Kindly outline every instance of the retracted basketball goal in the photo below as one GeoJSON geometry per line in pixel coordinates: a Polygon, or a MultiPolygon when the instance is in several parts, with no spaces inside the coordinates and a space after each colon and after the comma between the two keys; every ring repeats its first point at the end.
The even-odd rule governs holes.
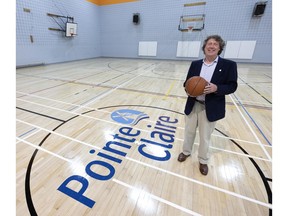
{"type": "Polygon", "coordinates": [[[50,30],[56,31],[65,32],[65,36],[68,37],[73,37],[77,35],[77,23],[74,23],[74,18],[69,16],[64,16],[55,14],[47,13],[47,16],[51,17],[58,26],[60,28],[47,28],[50,30]],[[56,21],[56,19],[61,19],[61,22],[56,21]],[[64,19],[66,19],[66,23],[65,21],[64,19]],[[65,24],[65,26],[62,25],[65,24]]]}
{"type": "Polygon", "coordinates": [[[183,14],[180,18],[179,24],[178,26],[178,30],[182,32],[186,32],[191,33],[194,31],[200,31],[204,29],[205,15],[205,8],[206,2],[196,2],[194,3],[190,3],[184,4],[183,14]],[[190,10],[187,13],[187,10],[188,6],[190,10]],[[195,7],[191,9],[190,7],[195,7]],[[195,6],[198,6],[196,9],[195,6]]]}

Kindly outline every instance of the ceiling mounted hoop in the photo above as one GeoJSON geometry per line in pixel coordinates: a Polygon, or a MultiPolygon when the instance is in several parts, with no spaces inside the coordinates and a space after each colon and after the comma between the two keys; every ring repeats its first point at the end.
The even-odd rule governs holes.
{"type": "Polygon", "coordinates": [[[191,26],[193,32],[197,31],[201,31],[204,29],[205,21],[205,9],[206,3],[205,1],[203,2],[196,2],[184,4],[184,6],[182,14],[180,17],[178,28],[179,31],[183,32],[187,32],[191,33],[191,26]]]}

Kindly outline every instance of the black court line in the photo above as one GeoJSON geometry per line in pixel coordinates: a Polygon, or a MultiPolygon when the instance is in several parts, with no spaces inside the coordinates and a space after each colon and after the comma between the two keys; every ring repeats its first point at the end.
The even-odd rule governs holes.
{"type": "MultiPolygon", "coordinates": [[[[30,180],[31,172],[34,160],[38,152],[38,149],[36,149],[33,154],[29,162],[26,173],[25,180],[25,188],[26,202],[31,216],[36,216],[38,215],[35,209],[32,198],[31,193],[30,184],[30,180]]],[[[77,116],[72,117],[66,121],[64,121],[59,125],[52,130],[53,131],[57,130],[60,127],[69,121],[79,116],[80,115],[75,115],[77,116]]],[[[40,143],[38,146],[42,146],[45,141],[51,134],[52,133],[48,133],[40,143]]]]}
{"type": "Polygon", "coordinates": [[[26,109],[18,107],[16,107],[17,109],[28,112],[34,114],[48,118],[58,121],[63,122],[64,122],[66,121],[58,118],[56,118],[51,116],[36,112],[26,109]]]}
{"type": "MultiPolygon", "coordinates": [[[[27,168],[25,179],[25,189],[26,201],[29,211],[32,216],[36,216],[38,215],[34,206],[32,197],[31,193],[30,182],[31,172],[34,160],[38,152],[37,148],[32,155],[27,168]]],[[[273,180],[266,177],[261,169],[254,159],[250,157],[248,157],[249,159],[256,169],[265,187],[268,198],[268,202],[272,205],[272,192],[269,184],[268,181],[272,181],[273,180]]],[[[168,111],[179,114],[180,115],[184,115],[184,114],[177,111],[171,110],[164,108],[152,106],[140,105],[115,105],[111,106],[107,106],[96,109],[99,110],[111,108],[132,106],[135,107],[143,107],[157,109],[168,111]]],[[[225,136],[243,152],[247,155],[249,155],[249,154],[242,146],[232,139],[227,135],[221,131],[219,129],[215,128],[218,132],[225,136]]],[[[66,123],[72,120],[80,115],[76,115],[65,121],[60,124],[51,131],[55,131],[66,123]]],[[[51,134],[49,132],[39,144],[38,146],[42,146],[46,140],[51,134]]],[[[90,110],[85,112],[81,114],[82,115],[86,114],[90,112],[96,111],[95,108],[94,110],[90,110]]],[[[272,216],[272,209],[269,208],[269,216],[272,216]]]]}
{"type": "MultiPolygon", "coordinates": [[[[268,182],[268,179],[264,174],[259,166],[253,158],[249,157],[248,157],[251,162],[254,166],[259,174],[265,187],[267,193],[268,201],[271,205],[272,203],[272,191],[268,182]]],[[[237,146],[244,154],[249,155],[249,154],[242,146],[232,139],[229,138],[229,140],[237,146]]],[[[216,128],[214,129],[216,130],[220,133],[226,137],[228,137],[228,135],[227,135],[221,131],[216,128]]],[[[269,208],[269,216],[272,216],[272,209],[269,208]]],[[[272,182],[272,179],[271,180],[272,182]]]]}
{"type": "Polygon", "coordinates": [[[259,92],[249,84],[246,82],[240,77],[239,78],[240,80],[254,91],[265,100],[270,104],[272,104],[272,102],[270,101],[259,92]]]}

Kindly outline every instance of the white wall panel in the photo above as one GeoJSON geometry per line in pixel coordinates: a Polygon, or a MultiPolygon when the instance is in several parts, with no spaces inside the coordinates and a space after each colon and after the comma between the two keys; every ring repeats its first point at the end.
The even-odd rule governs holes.
{"type": "Polygon", "coordinates": [[[199,57],[199,53],[200,49],[201,41],[178,41],[177,50],[177,52],[176,56],[179,57],[199,57]]]}
{"type": "Polygon", "coordinates": [[[156,56],[157,54],[157,42],[155,41],[140,41],[139,44],[138,51],[138,55],[141,56],[156,56]]]}
{"type": "Polygon", "coordinates": [[[256,41],[241,41],[241,44],[239,49],[238,58],[243,59],[252,59],[254,51],[256,45],[256,41]]]}
{"type": "Polygon", "coordinates": [[[239,49],[241,44],[241,41],[227,41],[224,57],[225,58],[237,58],[238,56],[239,49]]]}
{"type": "Polygon", "coordinates": [[[224,58],[243,59],[252,59],[256,44],[256,41],[227,41],[227,43],[225,51],[224,58]]]}

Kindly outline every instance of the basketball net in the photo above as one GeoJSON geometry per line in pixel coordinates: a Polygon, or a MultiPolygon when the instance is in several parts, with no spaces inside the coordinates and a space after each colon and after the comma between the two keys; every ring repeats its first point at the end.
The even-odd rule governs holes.
{"type": "Polygon", "coordinates": [[[193,26],[188,26],[187,29],[188,29],[188,33],[192,33],[193,29],[193,26]]]}

